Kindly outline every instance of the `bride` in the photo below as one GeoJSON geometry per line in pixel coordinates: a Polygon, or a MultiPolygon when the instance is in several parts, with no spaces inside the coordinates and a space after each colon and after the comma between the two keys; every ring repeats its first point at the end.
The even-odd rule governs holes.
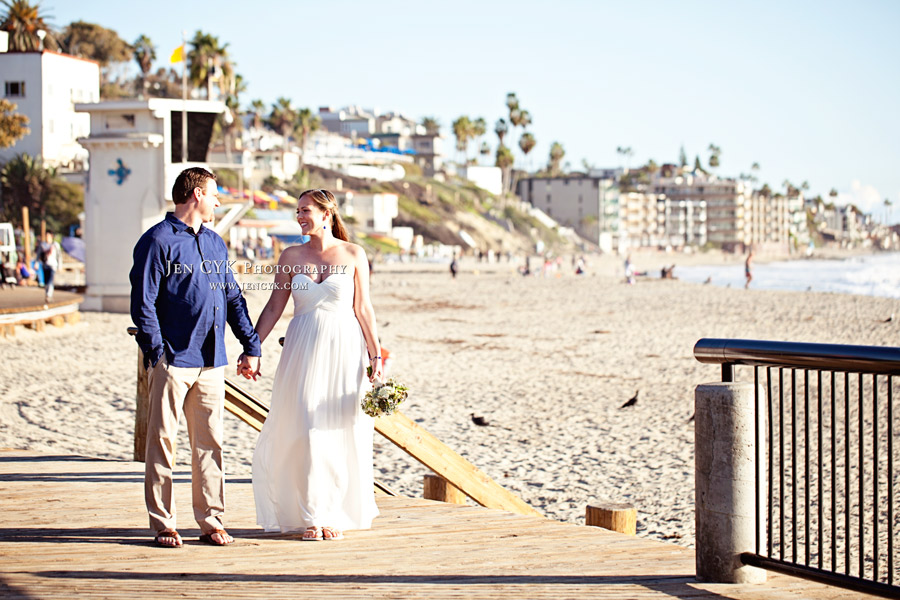
{"type": "MultiPolygon", "coordinates": [[[[252,476],[258,523],[267,531],[303,531],[303,541],[341,540],[345,529],[368,529],[378,512],[373,495],[373,420],[361,411],[360,401],[370,385],[366,380],[366,365],[373,367],[369,381],[382,378],[383,367],[374,314],[368,291],[368,262],[363,248],[349,242],[333,193],[325,190],[309,190],[300,195],[296,217],[309,242],[287,248],[281,255],[270,298],[255,326],[261,342],[265,340],[282,314],[290,296],[294,300],[294,315],[287,329],[283,351],[274,378],[270,410],[253,455],[252,476]]],[[[247,367],[242,374],[255,377],[247,367]]]]}

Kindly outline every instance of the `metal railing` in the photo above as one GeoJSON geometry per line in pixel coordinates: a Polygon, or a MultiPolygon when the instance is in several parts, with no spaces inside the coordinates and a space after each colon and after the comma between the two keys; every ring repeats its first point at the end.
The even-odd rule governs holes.
{"type": "Polygon", "coordinates": [[[743,563],[889,597],[900,597],[900,573],[895,559],[894,536],[900,511],[895,510],[894,421],[892,377],[900,375],[900,348],[701,338],[694,347],[695,358],[701,362],[722,365],[722,381],[734,381],[735,365],[752,367],[755,392],[754,409],[765,414],[764,426],[757,426],[754,436],[758,448],[764,444],[766,459],[755,468],[756,498],[767,497],[764,508],[757,499],[755,513],[756,523],[765,522],[765,541],[758,525],[755,552],[741,554],[743,563]]]}

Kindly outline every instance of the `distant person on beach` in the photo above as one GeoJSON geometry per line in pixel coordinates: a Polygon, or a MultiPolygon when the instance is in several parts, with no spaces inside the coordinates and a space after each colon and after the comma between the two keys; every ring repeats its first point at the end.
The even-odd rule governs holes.
{"type": "Polygon", "coordinates": [[[378,512],[373,495],[374,476],[373,453],[374,420],[363,412],[360,403],[372,381],[384,379],[384,353],[377,335],[375,315],[369,296],[369,280],[364,249],[350,242],[333,193],[326,190],[307,190],[298,197],[297,220],[310,242],[288,248],[281,254],[271,295],[257,322],[258,337],[264,342],[280,319],[289,300],[293,299],[293,313],[273,381],[270,411],[253,453],[252,480],[258,524],[268,531],[302,531],[302,541],[332,541],[343,539],[343,530],[369,529],[378,512]]]}
{"type": "Polygon", "coordinates": [[[752,249],[751,249],[745,261],[745,278],[746,280],[745,285],[745,289],[748,289],[751,282],[753,278],[752,275],[752,262],[754,254],[752,249]]]}
{"type": "Polygon", "coordinates": [[[42,268],[45,291],[45,303],[52,301],[54,290],[54,284],[55,274],[59,268],[60,264],[61,249],[59,245],[54,239],[53,232],[47,231],[43,241],[38,245],[36,254],[42,268]]]}
{"type": "Polygon", "coordinates": [[[455,279],[457,275],[458,271],[458,262],[455,253],[450,264],[450,270],[452,278],[455,279]]]}
{"type": "Polygon", "coordinates": [[[624,264],[625,280],[629,285],[633,285],[635,282],[635,275],[633,267],[630,259],[630,255],[627,255],[624,264]]]}
{"type": "Polygon", "coordinates": [[[180,547],[183,541],[177,531],[173,491],[174,451],[179,422],[183,413],[187,423],[192,457],[192,492],[194,517],[201,528],[200,541],[220,547],[234,542],[223,525],[224,509],[223,430],[226,358],[224,332],[227,324],[244,346],[237,371],[258,373],[260,341],[252,325],[242,293],[228,265],[228,249],[220,236],[204,224],[213,222],[215,209],[219,204],[215,174],[197,167],[184,170],[175,180],[172,195],[176,209],[142,235],[134,249],[134,261],[131,273],[131,316],[138,329],[137,338],[149,376],[149,408],[145,462],[145,500],[157,546],[180,547]]]}

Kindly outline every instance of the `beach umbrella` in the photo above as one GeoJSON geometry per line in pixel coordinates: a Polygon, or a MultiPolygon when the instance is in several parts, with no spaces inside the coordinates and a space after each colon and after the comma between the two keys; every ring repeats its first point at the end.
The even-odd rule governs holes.
{"type": "Polygon", "coordinates": [[[84,263],[86,258],[86,246],[84,240],[78,237],[64,237],[60,243],[64,251],[77,260],[84,263]]]}

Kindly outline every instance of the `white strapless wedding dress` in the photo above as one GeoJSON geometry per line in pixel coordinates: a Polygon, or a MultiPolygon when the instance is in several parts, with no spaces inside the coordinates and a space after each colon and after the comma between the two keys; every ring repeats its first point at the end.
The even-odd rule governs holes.
{"type": "Polygon", "coordinates": [[[297,531],[313,526],[328,526],[343,530],[368,529],[378,513],[373,494],[373,419],[361,412],[360,401],[370,385],[365,373],[366,344],[353,308],[354,284],[351,274],[332,274],[318,284],[303,273],[293,276],[294,315],[287,330],[284,346],[274,379],[270,411],[259,437],[253,458],[252,477],[258,524],[268,531],[297,531]]]}

